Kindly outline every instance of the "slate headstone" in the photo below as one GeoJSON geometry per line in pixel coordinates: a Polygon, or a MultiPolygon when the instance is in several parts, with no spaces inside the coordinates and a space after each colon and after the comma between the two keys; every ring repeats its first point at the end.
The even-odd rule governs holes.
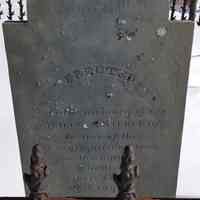
{"type": "Polygon", "coordinates": [[[168,21],[169,2],[165,0],[53,0],[28,0],[29,22],[25,24],[4,24],[4,30],[17,127],[22,161],[23,171],[29,171],[29,161],[32,145],[39,143],[43,146],[47,156],[48,165],[50,169],[47,192],[54,196],[112,197],[118,193],[111,174],[119,172],[120,159],[123,149],[127,145],[133,145],[136,150],[136,154],[140,168],[140,176],[137,189],[138,195],[147,196],[151,195],[169,197],[174,196],[176,192],[177,178],[184,114],[185,101],[193,30],[193,23],[173,23],[168,21]]]}

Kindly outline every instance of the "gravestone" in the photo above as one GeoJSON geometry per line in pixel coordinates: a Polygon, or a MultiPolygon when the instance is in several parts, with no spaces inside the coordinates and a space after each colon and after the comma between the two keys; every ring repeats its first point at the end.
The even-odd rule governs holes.
{"type": "Polygon", "coordinates": [[[138,163],[140,167],[140,176],[136,192],[141,196],[149,195],[170,197],[175,195],[184,115],[185,100],[192,40],[193,23],[173,23],[168,21],[169,2],[165,0],[58,0],[28,1],[29,17],[29,22],[25,24],[4,24],[4,30],[16,119],[22,162],[23,171],[29,171],[29,159],[33,145],[39,143],[44,147],[50,171],[47,192],[53,196],[114,197],[117,193],[117,189],[112,178],[112,174],[119,172],[120,159],[123,149],[127,144],[135,147],[138,163]]]}

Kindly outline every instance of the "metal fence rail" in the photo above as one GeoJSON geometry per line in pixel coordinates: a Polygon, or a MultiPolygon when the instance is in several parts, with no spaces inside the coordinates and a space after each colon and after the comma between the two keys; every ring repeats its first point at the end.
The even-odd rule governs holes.
{"type": "Polygon", "coordinates": [[[26,0],[0,0],[0,23],[8,21],[11,22],[23,22],[27,21],[27,11],[26,0]]]}
{"type": "Polygon", "coordinates": [[[198,1],[196,0],[170,0],[170,4],[169,9],[170,7],[169,14],[169,19],[172,21],[176,20],[179,21],[195,21],[196,18],[199,23],[200,21],[198,18],[199,14],[197,13],[198,9],[196,8],[200,7],[198,5],[198,1]]]}

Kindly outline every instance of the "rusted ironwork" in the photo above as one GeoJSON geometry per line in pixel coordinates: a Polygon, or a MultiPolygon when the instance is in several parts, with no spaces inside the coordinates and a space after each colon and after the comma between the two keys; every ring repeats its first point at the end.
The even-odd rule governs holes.
{"type": "Polygon", "coordinates": [[[176,19],[175,14],[176,9],[175,8],[176,4],[176,0],[172,0],[171,11],[170,21],[171,19],[172,21],[176,19]]]}
{"type": "Polygon", "coordinates": [[[200,26],[200,15],[198,16],[197,25],[200,26]]]}
{"type": "MultiPolygon", "coordinates": [[[[3,14],[3,10],[0,10],[0,19],[1,19],[3,14]]],[[[0,5],[0,9],[2,7],[1,3],[0,5]]]]}
{"type": "Polygon", "coordinates": [[[13,15],[16,13],[13,11],[13,8],[11,0],[7,0],[6,2],[8,6],[8,17],[7,15],[8,20],[12,20],[13,19],[13,15]]]}
{"type": "Polygon", "coordinates": [[[46,200],[48,199],[48,195],[45,191],[45,180],[48,174],[47,165],[46,161],[44,157],[43,149],[37,143],[32,149],[31,161],[30,168],[30,174],[24,174],[24,178],[27,185],[30,191],[30,195],[29,196],[31,200],[46,200]]]}
{"type": "Polygon", "coordinates": [[[136,162],[135,152],[132,146],[126,146],[124,150],[123,154],[121,158],[121,162],[120,169],[121,171],[119,175],[115,174],[113,175],[113,179],[116,184],[118,188],[118,194],[116,198],[119,200],[135,200],[137,195],[136,194],[136,186],[137,180],[139,176],[139,168],[136,162]]]}
{"type": "Polygon", "coordinates": [[[175,20],[182,21],[188,20],[189,21],[194,21],[196,16],[196,8],[197,0],[170,0],[170,17],[169,17],[171,21],[175,20]]]}
{"type": "Polygon", "coordinates": [[[191,0],[189,6],[189,19],[190,21],[194,21],[195,20],[196,6],[196,2],[198,1],[194,0],[191,0]]]}
{"type": "Polygon", "coordinates": [[[186,15],[185,17],[187,3],[188,0],[183,0],[183,4],[181,8],[182,9],[181,20],[186,20],[186,15]]]}
{"type": "Polygon", "coordinates": [[[26,14],[24,10],[23,0],[19,0],[18,2],[19,8],[19,17],[18,17],[20,21],[24,21],[24,18],[26,14]]]}

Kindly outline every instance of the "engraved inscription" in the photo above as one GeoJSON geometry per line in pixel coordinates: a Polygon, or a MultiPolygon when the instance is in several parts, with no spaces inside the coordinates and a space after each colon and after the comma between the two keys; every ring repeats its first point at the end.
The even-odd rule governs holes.
{"type": "Polygon", "coordinates": [[[132,1],[130,0],[111,0],[104,2],[93,0],[93,3],[89,4],[87,7],[81,4],[74,4],[74,6],[69,9],[71,9],[70,11],[72,12],[79,13],[83,16],[88,16],[88,13],[93,15],[97,15],[99,13],[110,14],[114,14],[118,13],[122,10],[125,9],[129,9],[131,5],[132,1]]]}
{"type": "Polygon", "coordinates": [[[154,102],[159,102],[157,95],[153,88],[149,89],[143,85],[146,85],[138,79],[138,74],[134,67],[123,65],[118,66],[105,64],[83,65],[74,70],[63,75],[64,78],[58,79],[53,87],[49,86],[53,92],[53,96],[49,95],[48,101],[50,101],[49,105],[46,109],[44,119],[38,128],[42,130],[48,130],[49,134],[46,138],[48,140],[53,140],[58,137],[62,138],[62,148],[66,151],[65,161],[74,163],[73,166],[79,173],[72,176],[68,175],[69,182],[67,188],[81,194],[84,191],[90,190],[94,193],[101,191],[111,193],[116,192],[115,186],[112,182],[112,174],[116,169],[125,144],[134,144],[136,151],[144,154],[148,152],[156,153],[160,149],[159,145],[153,142],[154,138],[158,137],[162,137],[164,133],[160,131],[165,129],[168,123],[166,116],[168,110],[154,102]],[[120,100],[118,106],[112,106],[119,98],[118,93],[119,87],[121,95],[127,95],[133,99],[129,104],[123,105],[123,101],[120,100]],[[75,91],[70,101],[59,94],[68,93],[67,91],[75,91]],[[144,99],[147,103],[137,102],[133,107],[131,104],[137,97],[144,99]],[[60,98],[53,107],[52,104],[53,99],[58,91],[60,98]],[[105,182],[105,188],[98,184],[90,184],[98,180],[105,182]],[[88,94],[95,94],[96,91],[98,95],[92,95],[92,100],[88,105],[88,94]],[[115,79],[117,87],[112,87],[115,79]],[[77,94],[76,91],[82,91],[82,95],[77,94]],[[87,174],[92,174],[92,176],[87,177],[87,174]],[[81,99],[81,103],[75,103],[81,99]],[[99,105],[98,98],[101,99],[99,105]],[[89,77],[90,82],[87,81],[89,77]]]}

